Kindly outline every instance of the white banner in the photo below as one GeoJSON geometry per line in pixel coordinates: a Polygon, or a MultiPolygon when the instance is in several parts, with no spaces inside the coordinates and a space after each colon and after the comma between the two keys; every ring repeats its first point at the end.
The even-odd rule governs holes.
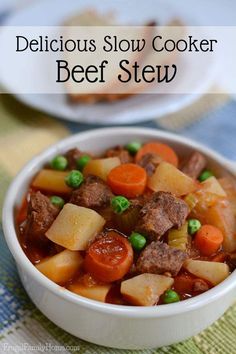
{"type": "Polygon", "coordinates": [[[174,20],[171,26],[91,26],[75,27],[71,26],[55,27],[2,27],[0,33],[0,82],[3,92],[10,92],[15,94],[48,93],[46,94],[65,93],[72,99],[80,95],[101,94],[113,94],[130,95],[138,93],[181,94],[191,93],[202,94],[207,86],[206,80],[211,80],[220,73],[232,77],[231,93],[236,93],[235,61],[236,57],[236,27],[186,27],[174,20]],[[228,67],[222,70],[221,66],[225,57],[230,58],[228,67]]]}

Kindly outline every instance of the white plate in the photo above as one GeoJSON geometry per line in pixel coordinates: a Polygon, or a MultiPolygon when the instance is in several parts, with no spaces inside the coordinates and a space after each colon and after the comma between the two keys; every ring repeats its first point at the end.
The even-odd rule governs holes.
{"type": "MultiPolygon", "coordinates": [[[[170,113],[177,111],[199,98],[200,94],[190,94],[156,95],[152,94],[135,96],[128,99],[113,103],[102,103],[91,105],[83,104],[71,105],[68,101],[65,93],[52,95],[44,94],[25,94],[17,95],[17,98],[28,105],[57,117],[78,122],[109,124],[132,123],[158,118],[170,113]]],[[[153,20],[160,24],[165,24],[172,18],[177,16],[186,24],[195,25],[187,19],[182,18],[174,8],[163,1],[157,0],[147,0],[143,1],[129,0],[128,2],[125,0],[114,1],[106,0],[101,1],[97,0],[72,0],[68,1],[52,0],[43,0],[23,9],[10,17],[4,25],[15,26],[60,25],[69,16],[81,10],[86,9],[95,8],[102,12],[114,11],[119,23],[124,24],[131,23],[136,25],[140,25],[148,21],[153,20]]],[[[215,76],[214,64],[207,68],[205,73],[195,75],[192,84],[193,91],[198,92],[204,92],[212,83],[215,76]]],[[[194,65],[194,56],[192,61],[186,64],[186,76],[193,72],[194,65]]],[[[5,87],[8,87],[7,76],[0,77],[5,87]]],[[[34,67],[34,63],[25,63],[29,68],[34,67]]]]}

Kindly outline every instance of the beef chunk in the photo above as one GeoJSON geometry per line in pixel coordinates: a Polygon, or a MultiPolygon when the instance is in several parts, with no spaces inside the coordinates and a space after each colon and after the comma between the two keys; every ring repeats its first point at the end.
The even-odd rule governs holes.
{"type": "Polygon", "coordinates": [[[77,164],[76,162],[81,156],[85,155],[89,155],[89,154],[81,152],[78,148],[74,148],[70,150],[65,154],[65,156],[68,161],[68,165],[69,169],[75,169],[77,168],[77,164]]]}
{"type": "Polygon", "coordinates": [[[40,241],[46,241],[45,233],[49,229],[57,215],[59,214],[60,209],[56,207],[50,202],[49,198],[44,195],[40,192],[36,192],[31,195],[28,207],[27,219],[26,223],[25,230],[26,237],[28,237],[35,241],[39,240],[40,241]]]}
{"type": "Polygon", "coordinates": [[[133,199],[128,200],[131,202],[131,206],[138,209],[142,209],[149,199],[150,197],[150,195],[146,194],[142,195],[141,195],[133,199]]]}
{"type": "Polygon", "coordinates": [[[161,157],[154,153],[148,153],[144,155],[143,155],[141,159],[138,162],[139,165],[145,169],[148,175],[149,176],[153,175],[154,171],[155,173],[156,168],[160,163],[162,161],[161,157]]]}
{"type": "Polygon", "coordinates": [[[142,233],[152,240],[157,240],[169,230],[173,227],[180,228],[184,223],[188,214],[189,210],[187,204],[182,200],[174,196],[170,193],[166,192],[158,192],[153,194],[152,199],[146,203],[140,212],[140,218],[136,228],[138,232],[142,233]]]}
{"type": "Polygon", "coordinates": [[[123,165],[124,162],[125,163],[129,163],[133,162],[133,158],[132,157],[127,150],[126,150],[119,146],[116,147],[112,149],[109,149],[106,153],[106,157],[118,157],[123,165]]]}
{"type": "Polygon", "coordinates": [[[200,153],[196,151],[197,152],[192,153],[191,155],[182,168],[182,172],[194,179],[197,179],[201,173],[202,171],[206,166],[207,162],[205,157],[200,153]]]}
{"type": "Polygon", "coordinates": [[[86,178],[85,183],[78,189],[73,191],[72,193],[70,202],[77,205],[89,208],[99,208],[108,205],[110,201],[113,196],[112,192],[103,180],[96,176],[91,175],[86,178]]]}
{"type": "Polygon", "coordinates": [[[181,250],[174,248],[169,247],[166,243],[162,243],[158,241],[154,241],[143,250],[137,261],[136,265],[138,273],[145,273],[162,274],[166,272],[170,272],[172,276],[176,276],[180,270],[184,262],[187,258],[187,254],[181,250]]]}
{"type": "Polygon", "coordinates": [[[188,258],[195,259],[199,258],[200,254],[200,252],[196,247],[194,241],[190,238],[189,238],[186,249],[187,255],[188,253],[188,258]]]}

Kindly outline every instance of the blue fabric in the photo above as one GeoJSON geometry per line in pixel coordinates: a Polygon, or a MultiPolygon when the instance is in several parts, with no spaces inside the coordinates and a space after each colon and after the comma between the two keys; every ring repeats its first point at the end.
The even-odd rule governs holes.
{"type": "Polygon", "coordinates": [[[25,292],[21,284],[16,268],[14,261],[7,247],[5,240],[3,236],[2,230],[0,230],[0,333],[7,328],[11,326],[12,323],[21,318],[22,311],[29,306],[33,306],[27,296],[25,296],[25,292]]]}
{"type": "MultiPolygon", "coordinates": [[[[183,135],[194,139],[205,144],[231,159],[236,160],[236,101],[231,101],[226,104],[220,108],[215,111],[209,113],[204,116],[197,122],[193,124],[178,132],[178,133],[183,135]]],[[[98,125],[81,124],[73,123],[67,123],[68,128],[70,129],[72,133],[75,133],[87,130],[102,127],[98,125]]],[[[149,121],[149,122],[134,124],[131,126],[138,126],[152,128],[156,128],[163,129],[158,126],[158,121],[149,121]]]]}
{"type": "Polygon", "coordinates": [[[194,139],[205,144],[214,149],[228,158],[232,160],[236,160],[236,101],[231,101],[223,106],[219,109],[213,112],[209,113],[205,116],[198,122],[186,128],[180,133],[186,136],[194,139]]]}

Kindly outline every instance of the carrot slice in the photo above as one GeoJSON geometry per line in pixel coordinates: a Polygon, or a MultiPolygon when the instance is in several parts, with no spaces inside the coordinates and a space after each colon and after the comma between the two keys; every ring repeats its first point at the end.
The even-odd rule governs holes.
{"type": "Polygon", "coordinates": [[[85,257],[84,266],[87,272],[88,272],[97,279],[104,282],[112,282],[121,279],[127,273],[133,262],[133,250],[129,242],[121,235],[114,231],[109,231],[109,233],[105,236],[91,244],[89,248],[85,257]]]}
{"type": "Polygon", "coordinates": [[[183,295],[184,294],[190,294],[192,293],[194,280],[192,276],[183,274],[175,277],[174,282],[174,289],[179,293],[183,295]]]}
{"type": "Polygon", "coordinates": [[[163,143],[151,142],[148,143],[143,145],[136,155],[135,159],[137,163],[142,157],[142,156],[148,153],[154,153],[160,156],[163,160],[172,164],[176,167],[178,167],[178,157],[174,150],[169,146],[163,143]]]}
{"type": "Polygon", "coordinates": [[[147,174],[145,170],[141,167],[137,165],[132,163],[123,164],[116,167],[112,169],[108,175],[107,180],[108,185],[111,187],[112,191],[116,194],[125,196],[129,198],[137,197],[143,193],[145,189],[147,181],[147,174]]]}
{"type": "Polygon", "coordinates": [[[217,227],[210,225],[203,225],[197,233],[195,237],[195,243],[196,247],[200,250],[201,254],[205,256],[209,256],[213,254],[218,251],[223,242],[223,235],[221,231],[217,227]]]}

